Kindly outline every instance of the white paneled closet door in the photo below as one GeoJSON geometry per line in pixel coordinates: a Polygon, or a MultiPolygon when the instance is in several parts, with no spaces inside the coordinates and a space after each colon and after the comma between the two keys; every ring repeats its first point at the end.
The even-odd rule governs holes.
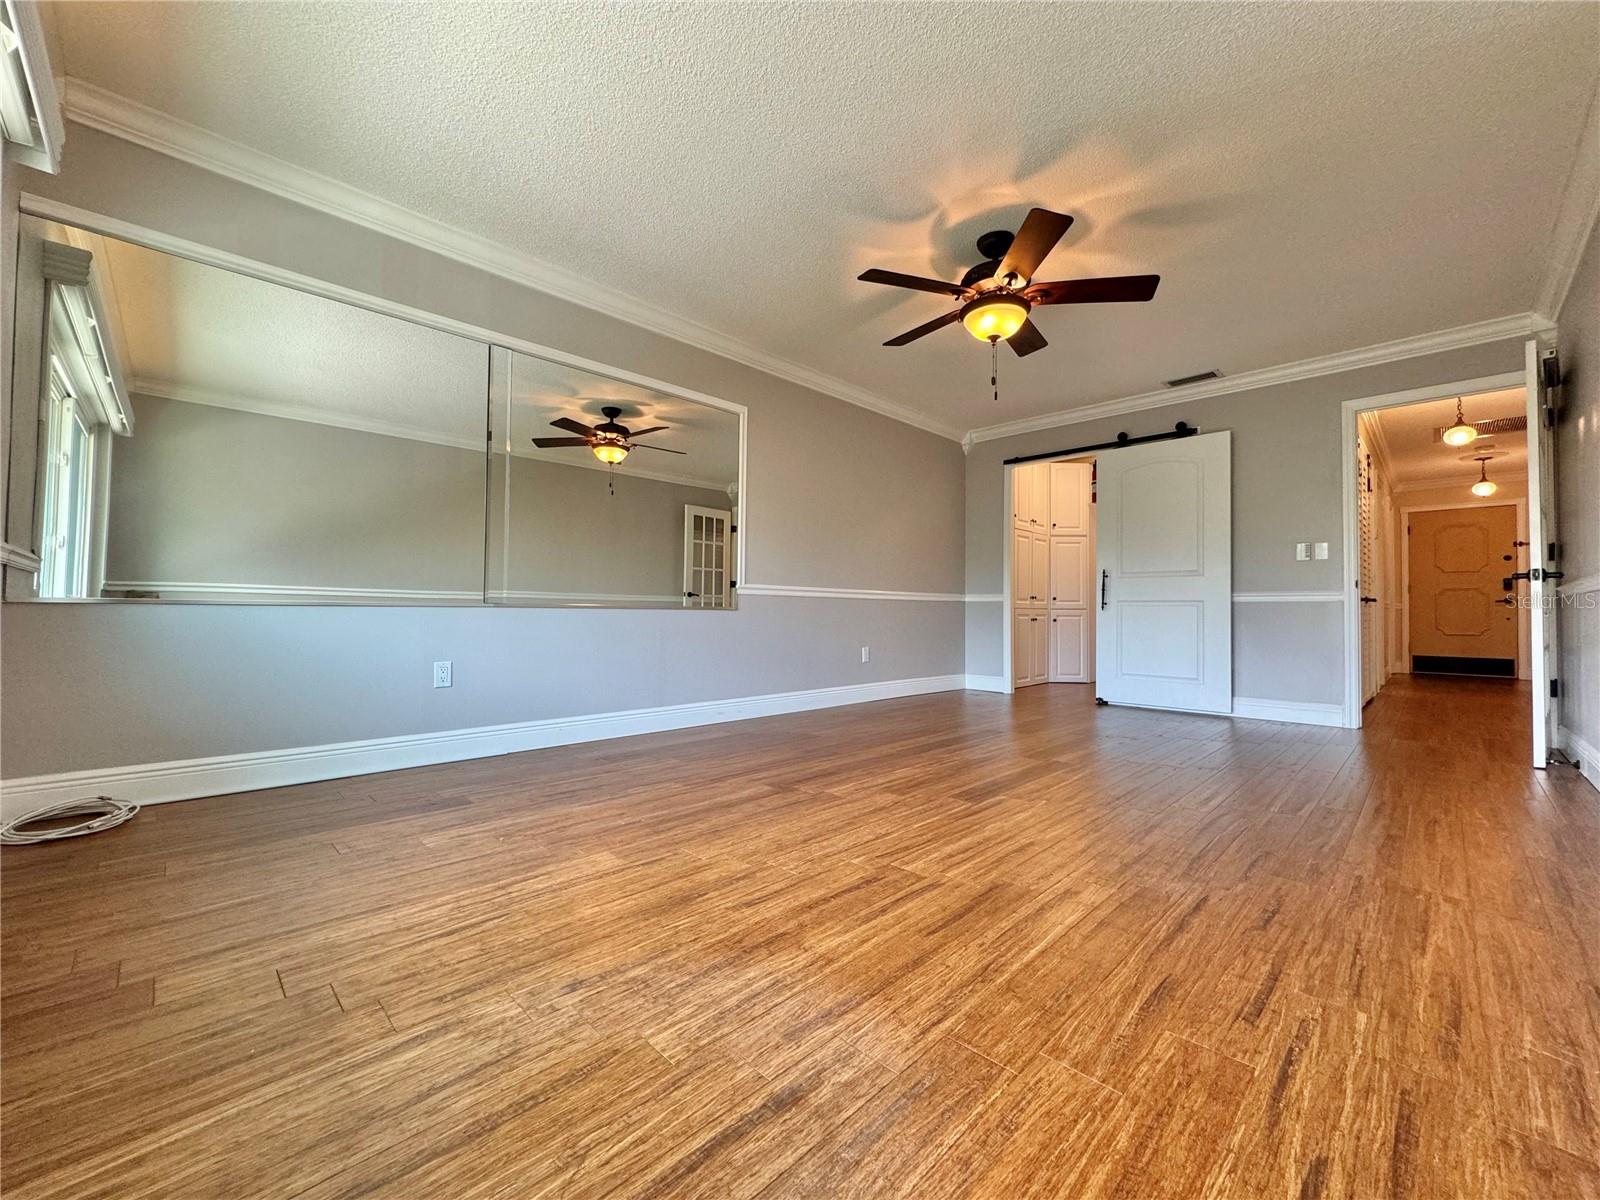
{"type": "Polygon", "coordinates": [[[1092,578],[1094,569],[1094,519],[1092,499],[1093,463],[1061,462],[1048,464],[1050,506],[1049,567],[1049,662],[1047,678],[1051,682],[1088,683],[1094,680],[1094,619],[1092,578]]]}

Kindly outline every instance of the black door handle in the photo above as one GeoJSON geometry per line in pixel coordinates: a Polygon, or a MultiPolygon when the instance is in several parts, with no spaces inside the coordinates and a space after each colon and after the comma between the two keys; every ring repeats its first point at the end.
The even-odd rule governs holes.
{"type": "Polygon", "coordinates": [[[1101,583],[1100,607],[1103,611],[1107,606],[1107,593],[1108,571],[1103,569],[1101,573],[1101,583]]]}
{"type": "Polygon", "coordinates": [[[1372,604],[1378,602],[1376,597],[1364,596],[1360,596],[1360,602],[1364,604],[1372,604]]]}

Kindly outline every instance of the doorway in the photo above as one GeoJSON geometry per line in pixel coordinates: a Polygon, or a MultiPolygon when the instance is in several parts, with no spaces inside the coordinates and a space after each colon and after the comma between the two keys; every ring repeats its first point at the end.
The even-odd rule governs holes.
{"type": "Polygon", "coordinates": [[[1006,541],[1007,616],[1003,653],[1010,690],[1045,682],[1093,682],[1096,702],[1182,711],[1231,713],[1231,435],[1226,431],[1204,434],[1180,421],[1173,432],[1088,446],[1053,457],[1007,462],[1008,535],[1006,541]]]}
{"type": "Polygon", "coordinates": [[[1548,695],[1554,652],[1554,620],[1543,611],[1545,579],[1555,549],[1551,436],[1543,384],[1543,347],[1536,340],[1528,344],[1525,371],[1345,403],[1346,725],[1361,726],[1363,710],[1403,677],[1408,694],[1467,676],[1516,694],[1514,709],[1524,715],[1534,766],[1546,765],[1554,710],[1548,695]]]}
{"type": "Polygon", "coordinates": [[[1048,683],[1093,684],[1095,677],[1095,617],[1093,580],[1095,567],[1095,462],[1091,457],[1020,464],[1011,470],[1010,584],[1011,678],[1013,689],[1048,683]]]}

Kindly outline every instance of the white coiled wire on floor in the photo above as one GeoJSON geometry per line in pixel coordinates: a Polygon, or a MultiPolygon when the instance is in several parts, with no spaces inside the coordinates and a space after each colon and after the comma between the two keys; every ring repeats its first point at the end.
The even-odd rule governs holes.
{"type": "Polygon", "coordinates": [[[13,845],[35,844],[101,832],[126,822],[140,810],[137,804],[118,801],[106,796],[61,802],[43,807],[0,825],[0,844],[13,845]],[[32,830],[25,828],[36,823],[67,820],[72,818],[84,818],[71,824],[49,826],[32,830]]]}

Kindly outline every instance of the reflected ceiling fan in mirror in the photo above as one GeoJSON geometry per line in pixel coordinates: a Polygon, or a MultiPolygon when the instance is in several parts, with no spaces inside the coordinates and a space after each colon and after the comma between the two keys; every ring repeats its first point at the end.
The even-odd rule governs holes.
{"type": "Polygon", "coordinates": [[[670,427],[663,425],[634,430],[617,422],[623,411],[614,405],[600,409],[607,420],[596,426],[590,426],[567,416],[550,422],[553,427],[566,430],[580,436],[558,437],[536,437],[531,440],[535,446],[544,449],[586,446],[599,461],[612,469],[636,449],[683,455],[687,452],[636,441],[638,437],[664,431],[670,427]]]}
{"type": "Polygon", "coordinates": [[[883,343],[897,348],[959,321],[974,337],[994,345],[1005,339],[1019,357],[1044,348],[1048,343],[1029,317],[1033,308],[1049,305],[1148,301],[1153,298],[1161,278],[1157,274],[1056,281],[1033,282],[1033,276],[1074,220],[1071,216],[1034,207],[1016,233],[994,230],[977,239],[978,251],[985,256],[956,283],[876,269],[864,271],[858,280],[945,295],[962,302],[957,308],[883,343]]]}

